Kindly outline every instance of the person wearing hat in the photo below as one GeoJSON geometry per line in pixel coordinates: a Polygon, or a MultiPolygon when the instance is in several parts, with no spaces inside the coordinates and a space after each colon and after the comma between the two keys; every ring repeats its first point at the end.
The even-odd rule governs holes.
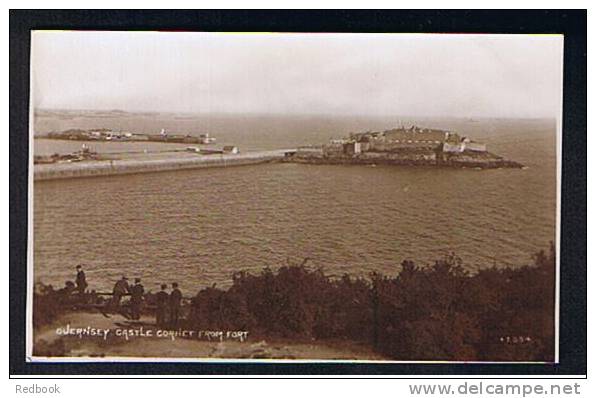
{"type": "Polygon", "coordinates": [[[141,278],[135,278],[135,283],[131,290],[131,318],[134,320],[139,320],[140,318],[141,308],[143,299],[144,289],[143,285],[141,283],[141,278]]]}
{"type": "Polygon", "coordinates": [[[167,285],[162,283],[161,287],[161,291],[157,293],[155,297],[156,301],[156,325],[162,328],[167,326],[166,322],[167,312],[168,312],[169,296],[167,292],[166,293],[167,285]]]}
{"type": "Polygon", "coordinates": [[[130,292],[130,287],[128,283],[128,278],[123,275],[121,279],[116,282],[114,286],[111,305],[115,309],[119,308],[122,296],[130,292]]]}
{"type": "Polygon", "coordinates": [[[77,273],[76,278],[76,285],[77,291],[81,294],[83,294],[88,285],[86,281],[86,277],[81,265],[77,265],[76,268],[77,273]]]}

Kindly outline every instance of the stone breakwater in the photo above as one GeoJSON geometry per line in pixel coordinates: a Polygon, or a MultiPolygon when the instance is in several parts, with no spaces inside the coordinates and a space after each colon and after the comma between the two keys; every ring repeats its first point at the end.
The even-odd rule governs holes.
{"type": "Polygon", "coordinates": [[[130,174],[191,169],[248,165],[272,162],[281,160],[289,150],[273,150],[271,151],[250,152],[237,154],[209,155],[202,156],[198,155],[190,156],[172,156],[157,159],[147,158],[94,161],[69,162],[49,164],[34,164],[34,181],[87,177],[130,174]]]}

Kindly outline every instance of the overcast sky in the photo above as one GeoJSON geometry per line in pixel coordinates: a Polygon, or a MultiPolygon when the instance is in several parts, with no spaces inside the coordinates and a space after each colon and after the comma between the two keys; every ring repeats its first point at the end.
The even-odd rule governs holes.
{"type": "Polygon", "coordinates": [[[126,32],[97,32],[39,31],[34,33],[32,49],[33,103],[37,108],[84,109],[117,109],[131,111],[258,113],[490,117],[557,117],[560,111],[563,36],[531,35],[444,35],[363,34],[257,34],[126,32]]]}

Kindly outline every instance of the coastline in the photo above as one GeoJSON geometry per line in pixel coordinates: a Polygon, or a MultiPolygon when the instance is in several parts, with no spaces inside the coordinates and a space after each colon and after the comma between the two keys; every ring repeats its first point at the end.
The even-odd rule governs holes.
{"type": "Polygon", "coordinates": [[[451,155],[446,159],[434,157],[434,152],[424,153],[369,153],[356,156],[334,156],[300,155],[293,149],[281,149],[276,150],[230,154],[222,154],[197,156],[184,153],[158,158],[153,158],[149,156],[137,158],[98,160],[75,162],[66,162],[34,165],[34,181],[66,179],[70,178],[104,176],[205,168],[251,165],[274,162],[278,162],[323,165],[361,165],[372,166],[381,165],[410,167],[494,169],[499,168],[524,168],[522,164],[488,153],[482,155],[472,154],[451,155]]]}

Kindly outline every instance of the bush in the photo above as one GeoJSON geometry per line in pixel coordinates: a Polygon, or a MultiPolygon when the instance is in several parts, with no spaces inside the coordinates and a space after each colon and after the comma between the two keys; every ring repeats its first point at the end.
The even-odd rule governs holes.
{"type": "Polygon", "coordinates": [[[252,334],[274,337],[314,339],[346,339],[370,344],[377,351],[391,358],[405,360],[526,360],[552,361],[554,357],[554,246],[547,256],[543,251],[534,256],[534,265],[503,269],[491,268],[482,270],[472,275],[464,270],[461,259],[452,254],[438,261],[431,267],[421,268],[411,261],[404,261],[398,274],[393,277],[374,273],[367,279],[345,276],[332,280],[320,270],[311,270],[304,266],[283,266],[275,272],[266,267],[258,276],[243,272],[234,275],[232,287],[227,290],[211,288],[202,290],[194,299],[192,324],[212,328],[236,328],[250,330],[252,334]]]}
{"type": "MultiPolygon", "coordinates": [[[[437,261],[430,267],[419,267],[412,261],[403,261],[397,275],[390,276],[374,273],[367,278],[356,278],[346,275],[340,278],[329,278],[319,269],[310,269],[304,264],[297,266],[283,266],[276,271],[266,268],[256,276],[243,271],[233,275],[233,285],[226,290],[210,287],[199,291],[194,298],[184,326],[214,330],[247,330],[254,336],[305,339],[343,339],[367,344],[388,358],[403,360],[461,360],[554,361],[555,248],[551,245],[549,254],[542,251],[534,255],[534,265],[515,268],[487,268],[471,274],[464,270],[461,259],[453,254],[437,261]]],[[[33,320],[35,327],[49,323],[63,311],[73,308],[72,295],[68,288],[56,290],[50,287],[37,287],[34,295],[33,320]]],[[[76,299],[90,302],[97,299],[87,294],[76,299]]]]}

